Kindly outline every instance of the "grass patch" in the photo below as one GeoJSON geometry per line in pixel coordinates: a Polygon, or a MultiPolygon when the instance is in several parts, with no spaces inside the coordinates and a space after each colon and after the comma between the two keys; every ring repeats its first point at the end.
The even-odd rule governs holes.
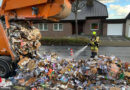
{"type": "Polygon", "coordinates": [[[89,39],[87,38],[43,38],[40,40],[42,45],[86,45],[89,41],[89,39]]]}

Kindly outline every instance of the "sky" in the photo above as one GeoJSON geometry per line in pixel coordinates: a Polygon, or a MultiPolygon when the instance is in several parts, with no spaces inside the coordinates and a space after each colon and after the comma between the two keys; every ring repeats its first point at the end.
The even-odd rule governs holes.
{"type": "Polygon", "coordinates": [[[126,17],[130,12],[130,0],[98,0],[101,2],[105,4],[106,5],[107,5],[108,12],[109,14],[109,18],[112,19],[121,19],[126,18],[126,17]]]}
{"type": "MultiPolygon", "coordinates": [[[[99,1],[107,6],[108,11],[109,15],[109,18],[112,19],[122,19],[126,17],[130,11],[130,0],[97,0],[99,1]]],[[[2,0],[0,0],[0,7],[1,5],[2,0]]]]}

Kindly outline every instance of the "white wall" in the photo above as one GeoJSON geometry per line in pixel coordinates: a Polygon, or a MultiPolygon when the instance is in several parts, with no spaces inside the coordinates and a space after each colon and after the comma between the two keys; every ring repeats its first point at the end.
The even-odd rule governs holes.
{"type": "Polygon", "coordinates": [[[126,31],[125,35],[126,37],[130,36],[130,35],[127,34],[130,34],[129,29],[130,23],[130,19],[126,21],[126,31]]]}

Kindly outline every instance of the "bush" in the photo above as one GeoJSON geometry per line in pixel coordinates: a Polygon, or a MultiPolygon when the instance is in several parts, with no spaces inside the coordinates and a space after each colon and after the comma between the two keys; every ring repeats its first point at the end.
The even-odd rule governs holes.
{"type": "Polygon", "coordinates": [[[126,37],[128,36],[124,37],[128,40],[130,40],[130,37],[126,37]]]}
{"type": "Polygon", "coordinates": [[[88,43],[89,39],[85,38],[42,38],[41,40],[41,44],[44,45],[86,45],[88,43]]]}

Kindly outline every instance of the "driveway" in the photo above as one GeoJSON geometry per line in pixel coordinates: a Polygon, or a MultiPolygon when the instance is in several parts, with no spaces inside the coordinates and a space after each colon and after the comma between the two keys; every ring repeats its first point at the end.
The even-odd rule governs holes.
{"type": "Polygon", "coordinates": [[[101,46],[105,46],[118,47],[130,47],[130,40],[126,39],[125,37],[117,36],[108,36],[106,37],[100,37],[101,42],[101,46]]]}
{"type": "Polygon", "coordinates": [[[102,37],[101,35],[100,40],[105,41],[121,41],[130,42],[130,40],[126,39],[125,37],[119,36],[112,36],[102,37]]]}

